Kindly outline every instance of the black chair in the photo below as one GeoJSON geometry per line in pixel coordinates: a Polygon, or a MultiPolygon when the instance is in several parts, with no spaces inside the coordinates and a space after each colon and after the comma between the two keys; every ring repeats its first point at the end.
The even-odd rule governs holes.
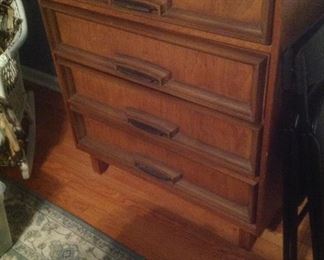
{"type": "Polygon", "coordinates": [[[283,68],[283,86],[284,90],[283,109],[285,117],[283,130],[282,149],[284,161],[284,174],[283,179],[284,183],[283,210],[284,244],[284,260],[291,260],[297,259],[297,249],[298,226],[308,212],[309,214],[312,238],[313,255],[314,259],[324,260],[324,19],[322,19],[285,52],[283,68]],[[298,208],[305,199],[307,197],[307,203],[301,212],[298,212],[298,208]]]}

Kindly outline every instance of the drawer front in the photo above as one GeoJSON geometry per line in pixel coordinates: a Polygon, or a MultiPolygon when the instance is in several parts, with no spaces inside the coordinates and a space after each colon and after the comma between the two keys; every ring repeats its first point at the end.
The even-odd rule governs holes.
{"type": "MultiPolygon", "coordinates": [[[[138,32],[130,32],[133,24],[127,24],[127,29],[117,28],[74,17],[60,12],[56,12],[57,36],[58,48],[71,47],[106,58],[112,68],[118,76],[180,97],[220,111],[229,114],[254,122],[260,119],[261,114],[267,64],[267,60],[265,56],[245,52],[218,46],[208,43],[200,44],[195,41],[188,47],[182,45],[190,44],[190,39],[182,38],[153,30],[154,37],[139,35],[146,30],[142,26],[138,32]],[[167,41],[171,37],[176,44],[167,41]],[[154,39],[155,35],[162,39],[154,39]]],[[[119,25],[117,21],[112,21],[114,25],[119,25]]]]}
{"type": "MultiPolygon", "coordinates": [[[[176,24],[183,26],[195,28],[204,31],[212,32],[232,37],[244,39],[264,43],[270,43],[271,37],[274,0],[207,0],[202,1],[190,0],[115,0],[108,1],[96,0],[79,0],[74,4],[82,6],[82,3],[87,3],[91,6],[104,9],[112,9],[118,12],[128,13],[159,21],[176,24]]],[[[62,0],[55,1],[67,3],[72,1],[62,0]]]]}
{"type": "Polygon", "coordinates": [[[132,11],[138,13],[145,13],[149,12],[151,16],[157,16],[165,20],[175,23],[179,23],[184,25],[231,36],[245,39],[249,39],[265,43],[269,42],[270,36],[273,2],[272,0],[206,0],[202,1],[192,0],[157,0],[112,0],[112,6],[119,10],[127,11],[132,11]],[[152,6],[152,10],[136,8],[145,2],[148,6],[152,6]]]}
{"type": "Polygon", "coordinates": [[[92,118],[74,112],[73,115],[77,122],[75,129],[78,137],[78,143],[79,147],[101,158],[116,161],[140,173],[148,179],[164,185],[168,185],[173,189],[180,191],[197,200],[217,210],[223,210],[235,217],[245,221],[253,222],[255,192],[256,184],[246,183],[232,177],[224,175],[213,169],[207,167],[199,163],[186,159],[178,154],[143,140],[134,135],[92,118]]]}
{"type": "Polygon", "coordinates": [[[89,98],[98,102],[88,102],[88,108],[92,103],[93,111],[99,110],[102,111],[108,106],[126,126],[135,129],[144,134],[148,134],[165,140],[171,145],[178,144],[188,149],[202,153],[216,163],[237,171],[252,175],[256,174],[257,156],[259,149],[259,135],[260,129],[253,127],[248,124],[218,114],[212,111],[174,97],[160,93],[130,82],[63,59],[59,58],[57,63],[61,64],[63,72],[73,81],[72,92],[68,95],[74,97],[76,96],[89,98]]]}

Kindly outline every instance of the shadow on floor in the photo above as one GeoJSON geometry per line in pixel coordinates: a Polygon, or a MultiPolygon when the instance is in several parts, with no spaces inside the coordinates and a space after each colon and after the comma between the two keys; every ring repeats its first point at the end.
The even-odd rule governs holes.
{"type": "Polygon", "coordinates": [[[183,217],[175,214],[163,208],[155,208],[154,210],[136,218],[123,228],[122,232],[118,235],[117,240],[127,244],[131,244],[143,250],[140,254],[144,255],[150,259],[202,259],[206,260],[211,259],[262,259],[262,258],[236,246],[228,242],[215,234],[207,227],[201,226],[191,222],[183,217]]]}
{"type": "Polygon", "coordinates": [[[36,144],[35,167],[35,172],[37,172],[37,167],[39,167],[45,162],[48,155],[52,148],[61,141],[62,136],[64,131],[66,131],[67,125],[66,114],[61,94],[45,88],[32,85],[34,86],[28,88],[34,91],[35,97],[36,123],[36,144]]]}

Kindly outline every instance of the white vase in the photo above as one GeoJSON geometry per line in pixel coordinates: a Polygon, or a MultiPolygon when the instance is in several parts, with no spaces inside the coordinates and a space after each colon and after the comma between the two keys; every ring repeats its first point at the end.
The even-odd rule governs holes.
{"type": "Polygon", "coordinates": [[[6,188],[4,184],[1,181],[0,184],[0,257],[7,251],[9,250],[12,245],[12,240],[8,223],[5,209],[4,202],[4,193],[6,188]]]}

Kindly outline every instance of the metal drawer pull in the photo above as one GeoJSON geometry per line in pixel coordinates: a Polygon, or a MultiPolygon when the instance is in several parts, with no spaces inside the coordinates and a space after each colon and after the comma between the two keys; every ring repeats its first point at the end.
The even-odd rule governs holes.
{"type": "Polygon", "coordinates": [[[138,110],[134,108],[126,108],[126,114],[128,122],[133,126],[146,132],[151,134],[165,137],[170,138],[174,137],[179,131],[179,127],[176,125],[172,123],[155,117],[145,112],[138,110]]]}
{"type": "Polygon", "coordinates": [[[171,73],[163,68],[159,66],[153,64],[136,58],[125,55],[116,55],[113,61],[115,68],[116,72],[122,77],[141,84],[148,85],[152,85],[157,87],[161,87],[169,81],[171,77],[171,73]]]}
{"type": "Polygon", "coordinates": [[[118,7],[130,10],[135,11],[146,13],[155,14],[161,16],[169,9],[170,5],[170,0],[112,0],[112,4],[118,7]]]}
{"type": "Polygon", "coordinates": [[[148,159],[144,158],[140,157],[142,158],[137,158],[134,163],[136,168],[149,175],[158,179],[166,182],[170,182],[174,184],[182,178],[182,174],[179,173],[160,164],[156,163],[151,163],[153,162],[148,159]]]}

